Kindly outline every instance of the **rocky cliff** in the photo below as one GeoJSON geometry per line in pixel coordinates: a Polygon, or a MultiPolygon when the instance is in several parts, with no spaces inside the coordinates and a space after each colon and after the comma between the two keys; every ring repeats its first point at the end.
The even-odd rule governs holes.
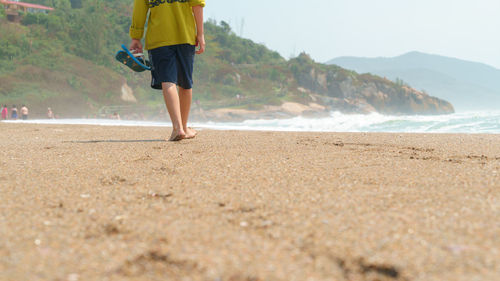
{"type": "Polygon", "coordinates": [[[343,112],[354,112],[361,113],[378,112],[384,114],[448,114],[454,112],[454,108],[449,102],[430,96],[423,92],[418,91],[406,85],[398,84],[383,78],[369,74],[358,74],[333,65],[329,66],[315,63],[306,55],[302,54],[297,58],[290,61],[290,65],[301,91],[309,94],[315,99],[332,110],[337,110],[343,112]]]}

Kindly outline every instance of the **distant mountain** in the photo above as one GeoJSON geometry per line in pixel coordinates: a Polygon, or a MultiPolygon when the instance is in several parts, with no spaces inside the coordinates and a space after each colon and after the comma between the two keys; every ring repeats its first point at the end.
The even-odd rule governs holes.
{"type": "Polygon", "coordinates": [[[388,78],[394,81],[401,79],[412,87],[426,92],[431,95],[451,102],[457,111],[475,110],[500,109],[500,70],[485,64],[461,60],[453,58],[416,52],[411,52],[394,58],[375,58],[341,57],[328,61],[327,64],[333,64],[362,73],[370,73],[388,78]]]}

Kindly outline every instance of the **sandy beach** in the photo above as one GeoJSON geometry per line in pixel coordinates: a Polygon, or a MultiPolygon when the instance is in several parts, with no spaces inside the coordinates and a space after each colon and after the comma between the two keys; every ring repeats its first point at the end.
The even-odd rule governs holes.
{"type": "Polygon", "coordinates": [[[8,124],[0,124],[0,280],[195,280],[226,281],[415,280],[498,280],[500,269],[500,135],[329,133],[301,133],[221,131],[202,130],[196,139],[173,143],[162,141],[171,132],[167,128],[8,124]]]}

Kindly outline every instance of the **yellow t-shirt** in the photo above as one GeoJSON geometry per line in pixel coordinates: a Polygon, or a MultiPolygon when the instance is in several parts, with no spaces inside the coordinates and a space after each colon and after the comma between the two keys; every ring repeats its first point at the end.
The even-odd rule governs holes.
{"type": "Polygon", "coordinates": [[[132,22],[130,29],[130,37],[134,39],[142,39],[148,10],[150,11],[145,43],[145,49],[149,50],[164,46],[168,46],[182,44],[196,45],[196,25],[192,9],[193,6],[205,6],[205,0],[135,0],[132,22]]]}

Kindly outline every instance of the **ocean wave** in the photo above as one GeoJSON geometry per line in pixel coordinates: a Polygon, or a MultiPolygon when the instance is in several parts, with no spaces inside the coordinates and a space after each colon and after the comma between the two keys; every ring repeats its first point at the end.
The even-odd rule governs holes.
{"type": "MultiPolygon", "coordinates": [[[[289,119],[268,119],[248,120],[241,122],[198,122],[192,123],[192,127],[220,130],[247,130],[270,131],[327,132],[393,132],[416,133],[477,133],[500,134],[500,112],[465,112],[447,115],[425,116],[391,116],[374,113],[367,115],[345,114],[338,112],[332,112],[328,117],[320,118],[314,118],[297,117],[289,119]]],[[[89,125],[114,126],[155,126],[166,127],[171,126],[169,122],[132,121],[126,120],[92,119],[58,119],[55,120],[2,121],[11,123],[54,124],[89,125]]]]}
{"type": "Polygon", "coordinates": [[[298,117],[290,119],[256,120],[248,120],[243,122],[231,123],[222,123],[214,122],[195,124],[199,127],[204,127],[213,129],[230,130],[254,130],[277,131],[300,131],[323,132],[395,132],[418,133],[491,133],[496,134],[500,133],[500,112],[476,112],[460,113],[448,115],[424,116],[391,116],[374,113],[367,115],[361,115],[343,114],[339,112],[332,112],[329,117],[317,119],[298,117]]]}

